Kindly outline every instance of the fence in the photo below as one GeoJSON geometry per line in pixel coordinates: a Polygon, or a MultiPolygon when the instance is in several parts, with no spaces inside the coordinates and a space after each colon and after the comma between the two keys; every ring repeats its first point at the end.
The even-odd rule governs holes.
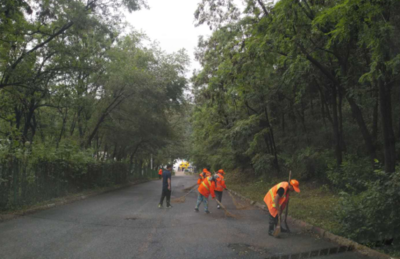
{"type": "Polygon", "coordinates": [[[141,168],[134,164],[129,164],[121,162],[103,162],[105,163],[94,162],[78,164],[63,160],[49,161],[38,161],[34,163],[30,163],[16,158],[12,158],[5,161],[0,161],[0,211],[25,205],[27,205],[81,191],[87,189],[98,187],[103,187],[118,184],[128,183],[132,179],[153,178],[157,177],[157,172],[148,168],[141,168]]]}

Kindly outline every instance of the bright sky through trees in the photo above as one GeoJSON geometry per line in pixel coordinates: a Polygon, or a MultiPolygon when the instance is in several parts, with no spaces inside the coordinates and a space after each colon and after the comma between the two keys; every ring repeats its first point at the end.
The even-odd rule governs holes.
{"type": "Polygon", "coordinates": [[[194,13],[197,7],[199,1],[195,0],[172,0],[168,1],[162,0],[148,0],[149,9],[145,9],[125,15],[130,24],[136,29],[145,33],[152,40],[158,41],[162,49],[168,52],[175,52],[184,47],[190,55],[191,59],[191,65],[190,70],[199,69],[200,67],[199,63],[194,60],[194,50],[197,45],[199,35],[210,35],[211,32],[207,26],[194,27],[194,13]]]}

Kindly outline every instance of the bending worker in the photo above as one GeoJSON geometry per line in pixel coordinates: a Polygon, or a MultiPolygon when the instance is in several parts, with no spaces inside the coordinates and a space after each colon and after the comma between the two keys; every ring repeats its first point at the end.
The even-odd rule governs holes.
{"type": "Polygon", "coordinates": [[[201,183],[198,188],[198,197],[195,209],[196,212],[199,212],[199,207],[202,202],[204,202],[204,205],[205,213],[210,213],[208,209],[208,198],[211,193],[212,199],[216,198],[215,197],[215,192],[214,194],[215,186],[215,180],[213,176],[207,176],[201,183]]]}
{"type": "MultiPolygon", "coordinates": [[[[226,189],[225,180],[224,182],[224,177],[225,171],[224,173],[223,169],[221,169],[217,171],[216,185],[215,189],[216,199],[220,202],[222,202],[222,198],[223,190],[226,189]]],[[[221,208],[219,204],[217,205],[217,209],[219,209],[221,208]]]]}
{"type": "MultiPolygon", "coordinates": [[[[278,223],[278,216],[280,217],[282,212],[285,208],[289,200],[289,195],[290,191],[295,191],[299,193],[300,192],[299,185],[299,181],[292,179],[290,183],[286,182],[282,182],[278,184],[271,188],[265,196],[264,201],[268,207],[269,215],[269,235],[273,235],[274,229],[278,223]]],[[[282,232],[288,231],[281,228],[282,232]]]]}

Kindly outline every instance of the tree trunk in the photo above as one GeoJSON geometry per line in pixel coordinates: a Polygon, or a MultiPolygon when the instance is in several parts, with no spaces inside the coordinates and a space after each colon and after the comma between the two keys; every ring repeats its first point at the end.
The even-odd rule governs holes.
{"type": "Polygon", "coordinates": [[[385,165],[385,172],[390,173],[394,172],[395,170],[396,159],[395,140],[393,128],[392,118],[391,95],[391,91],[390,87],[381,79],[379,81],[379,96],[381,116],[382,131],[383,135],[384,143],[385,165]]]}
{"type": "Polygon", "coordinates": [[[60,141],[61,141],[62,137],[64,134],[65,128],[68,112],[68,108],[66,108],[66,111],[64,117],[63,115],[62,125],[59,137],[56,144],[56,149],[58,149],[60,141]]]}
{"type": "Polygon", "coordinates": [[[31,100],[29,106],[28,111],[25,116],[25,121],[24,128],[22,134],[23,140],[24,142],[29,140],[28,135],[29,130],[31,126],[31,121],[35,111],[35,104],[33,100],[31,100]]]}
{"type": "Polygon", "coordinates": [[[353,98],[346,95],[346,99],[347,99],[350,105],[353,117],[356,120],[362,135],[366,148],[371,160],[373,166],[374,162],[375,157],[376,159],[375,147],[373,144],[372,138],[364,121],[362,113],[359,107],[353,98]]]}
{"type": "Polygon", "coordinates": [[[332,89],[333,89],[332,106],[332,113],[333,119],[332,123],[334,136],[335,144],[335,154],[336,158],[337,166],[340,166],[342,163],[342,153],[340,133],[340,128],[338,116],[337,92],[336,86],[333,86],[332,89]]]}
{"type": "Polygon", "coordinates": [[[339,120],[339,124],[340,142],[342,152],[346,152],[346,147],[343,134],[343,118],[342,111],[343,95],[343,91],[341,90],[340,89],[338,95],[339,99],[338,110],[339,120]]]}
{"type": "Polygon", "coordinates": [[[373,110],[373,118],[372,133],[372,137],[374,145],[376,146],[378,133],[378,119],[379,101],[379,97],[377,96],[376,95],[375,100],[376,98],[375,103],[373,110]]]}
{"type": "Polygon", "coordinates": [[[273,129],[270,123],[268,114],[268,110],[266,106],[264,108],[264,112],[266,119],[267,127],[269,128],[269,132],[268,134],[271,141],[271,145],[274,153],[273,153],[275,158],[274,161],[275,166],[279,173],[280,171],[280,169],[277,156],[277,152],[274,138],[273,129]]]}

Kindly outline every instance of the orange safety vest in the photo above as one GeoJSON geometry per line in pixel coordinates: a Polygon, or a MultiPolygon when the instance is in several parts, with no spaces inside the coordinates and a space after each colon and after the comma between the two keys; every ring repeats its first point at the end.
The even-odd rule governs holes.
{"type": "Polygon", "coordinates": [[[219,173],[217,174],[219,177],[216,182],[216,186],[215,190],[221,192],[226,188],[226,187],[223,175],[219,173]]]}
{"type": "Polygon", "coordinates": [[[275,197],[279,188],[283,188],[284,190],[284,194],[278,201],[281,208],[281,211],[283,211],[289,199],[289,192],[288,194],[289,187],[289,183],[287,182],[281,182],[270,189],[266,195],[265,194],[264,200],[269,210],[270,214],[274,217],[276,217],[278,213],[278,210],[276,204],[274,203],[275,197]]]}
{"type": "Polygon", "coordinates": [[[158,175],[160,175],[161,177],[162,173],[162,169],[160,169],[158,173],[158,175]]]}
{"type": "Polygon", "coordinates": [[[211,177],[206,177],[201,183],[198,188],[199,193],[208,198],[210,194],[214,199],[215,195],[214,191],[215,189],[215,185],[214,181],[211,181],[211,177]]]}

